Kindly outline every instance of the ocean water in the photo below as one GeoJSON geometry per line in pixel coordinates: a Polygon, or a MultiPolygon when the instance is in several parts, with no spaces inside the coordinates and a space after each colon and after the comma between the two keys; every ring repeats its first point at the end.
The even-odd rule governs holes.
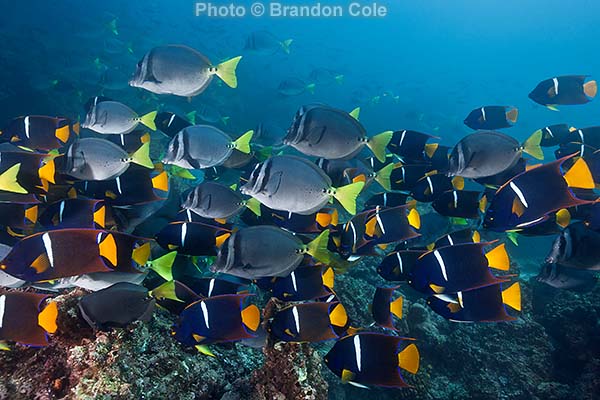
{"type": "MultiPolygon", "coordinates": [[[[282,1],[275,6],[266,1],[198,2],[179,0],[115,1],[35,0],[22,2],[3,1],[0,22],[0,122],[2,126],[18,116],[33,115],[63,116],[77,122],[85,119],[84,103],[93,96],[106,96],[128,105],[140,115],[152,111],[169,111],[182,116],[195,111],[235,138],[263,123],[271,136],[261,144],[279,146],[298,109],[305,104],[323,103],[348,112],[360,106],[360,120],[370,137],[383,131],[411,129],[436,136],[435,142],[451,147],[473,130],[462,123],[471,110],[488,105],[517,106],[520,115],[515,126],[501,131],[522,142],[543,126],[562,123],[579,128],[599,125],[600,112],[598,100],[582,105],[560,107],[554,112],[527,97],[540,81],[560,75],[588,75],[600,78],[600,54],[598,50],[600,3],[593,0],[560,1],[470,0],[401,0],[361,1],[351,6],[349,1],[282,1]],[[243,56],[237,69],[238,87],[232,90],[216,78],[202,94],[191,98],[155,94],[128,85],[139,60],[155,46],[180,43],[198,50],[215,64],[236,56],[243,56]],[[282,41],[292,39],[288,54],[276,45],[258,52],[245,47],[250,36],[258,32],[282,41]],[[282,93],[282,83],[289,82],[301,93],[282,93]],[[294,15],[296,7],[308,7],[311,15],[294,15]],[[344,15],[326,16],[330,9],[344,15]],[[378,9],[381,16],[368,15],[378,9]],[[314,83],[314,91],[304,88],[314,83]],[[284,8],[289,15],[278,15],[284,8]]],[[[425,328],[397,333],[423,342],[422,367],[410,389],[386,389],[362,390],[343,384],[321,364],[329,389],[313,398],[410,398],[529,399],[600,399],[600,359],[597,303],[593,304],[591,294],[540,287],[534,280],[556,236],[520,237],[517,247],[502,233],[481,232],[484,237],[504,242],[522,285],[523,314],[513,323],[520,331],[502,326],[495,332],[492,323],[463,328],[434,316],[435,334],[425,328]],[[542,335],[543,348],[534,340],[519,344],[518,351],[529,356],[508,358],[494,365],[492,355],[519,339],[505,335],[542,335]],[[482,340],[469,339],[455,364],[436,353],[446,344],[456,347],[462,333],[482,340]],[[554,320],[543,306],[550,303],[566,307],[554,320]],[[475,386],[488,384],[494,374],[501,378],[491,391],[475,390],[475,386]],[[561,331],[560,326],[568,323],[572,312],[577,333],[561,331]],[[518,376],[517,361],[533,366],[524,376],[518,376]],[[490,364],[480,365],[482,377],[472,376],[483,358],[490,364]],[[464,364],[471,375],[467,378],[459,373],[464,364]],[[569,362],[578,373],[568,374],[569,362]],[[438,347],[426,344],[435,339],[438,347]]],[[[349,298],[360,326],[369,329],[368,308],[375,286],[392,286],[373,272],[381,258],[366,258],[358,269],[340,276],[342,298],[349,298]]],[[[135,234],[153,235],[168,221],[190,182],[173,177],[170,209],[149,219],[135,234]]],[[[424,298],[402,286],[406,310],[415,302],[426,308],[424,298]]],[[[156,161],[164,152],[169,139],[157,132],[152,154],[156,161]]],[[[448,227],[437,219],[428,228],[432,240],[446,233],[448,227]]],[[[48,398],[78,397],[67,390],[48,398]]],[[[222,398],[197,392],[188,398],[222,398]]],[[[546,148],[546,162],[554,159],[553,149],[546,148]]],[[[332,346],[317,345],[320,357],[332,346]]],[[[235,365],[236,352],[228,352],[227,359],[235,365]]],[[[481,191],[483,187],[467,182],[468,188],[481,191]]],[[[21,398],[9,389],[5,398],[21,398]]],[[[401,326],[407,330],[415,325],[410,321],[401,326]]]]}

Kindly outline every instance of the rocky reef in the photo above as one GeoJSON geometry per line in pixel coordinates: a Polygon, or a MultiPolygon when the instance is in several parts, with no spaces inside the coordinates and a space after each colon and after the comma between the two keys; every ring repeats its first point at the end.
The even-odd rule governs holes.
{"type": "MultiPolygon", "coordinates": [[[[269,339],[265,348],[253,348],[240,343],[210,346],[216,357],[205,356],[192,349],[186,349],[170,337],[169,330],[175,318],[164,310],[158,310],[149,323],[136,322],[128,328],[102,332],[93,332],[78,315],[77,300],[85,292],[75,290],[57,297],[60,312],[59,331],[52,337],[50,346],[38,349],[13,346],[13,350],[0,353],[0,399],[248,399],[255,400],[278,399],[399,399],[544,399],[596,399],[600,390],[600,287],[586,294],[552,289],[533,281],[522,283],[524,307],[517,322],[490,324],[462,324],[449,322],[438,316],[409,287],[401,286],[397,291],[405,297],[405,317],[395,322],[400,335],[416,338],[421,355],[421,368],[416,376],[404,376],[413,387],[405,389],[362,389],[343,384],[320,360],[333,343],[312,345],[272,343],[269,339]]],[[[388,285],[373,271],[377,260],[373,259],[356,265],[349,273],[337,277],[336,289],[352,320],[352,325],[366,327],[372,323],[369,306],[376,285],[388,285]]],[[[263,311],[267,319],[276,304],[270,301],[263,311]]]]}

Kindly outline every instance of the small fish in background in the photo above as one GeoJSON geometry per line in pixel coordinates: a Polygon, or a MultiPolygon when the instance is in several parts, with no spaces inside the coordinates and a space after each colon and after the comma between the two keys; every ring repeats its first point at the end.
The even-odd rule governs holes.
{"type": "Polygon", "coordinates": [[[417,165],[411,164],[405,165],[402,163],[395,163],[390,175],[390,184],[391,190],[397,191],[410,192],[421,179],[429,175],[437,173],[430,165],[417,165]]]}
{"type": "Polygon", "coordinates": [[[56,333],[58,329],[57,323],[58,309],[57,303],[49,299],[48,295],[32,293],[18,292],[5,292],[0,295],[0,320],[2,323],[0,326],[0,340],[4,340],[15,341],[21,344],[34,347],[41,347],[49,345],[48,334],[56,333]]]}
{"type": "Polygon", "coordinates": [[[345,328],[348,323],[348,317],[345,309],[341,303],[337,302],[326,303],[318,302],[311,302],[307,303],[297,304],[290,305],[276,312],[272,319],[268,322],[267,332],[279,341],[296,343],[307,342],[311,343],[335,339],[343,335],[345,328]]]}
{"type": "Polygon", "coordinates": [[[377,287],[374,296],[371,307],[371,312],[374,320],[377,325],[388,329],[395,330],[394,321],[394,316],[402,320],[403,312],[403,297],[393,298],[394,291],[400,287],[395,287],[387,288],[381,287],[377,287]]]}
{"type": "Polygon", "coordinates": [[[314,68],[309,74],[308,79],[312,82],[320,86],[326,86],[334,84],[342,85],[344,81],[344,75],[337,72],[333,70],[325,68],[314,68]]]}
{"type": "MultiPolygon", "coordinates": [[[[224,115],[215,107],[205,103],[195,106],[195,114],[189,113],[203,121],[210,124],[220,124],[227,126],[230,117],[224,115]]],[[[195,117],[192,121],[193,124],[195,124],[196,119],[195,117]]]]}
{"type": "Polygon", "coordinates": [[[181,45],[167,45],[153,48],[139,61],[134,75],[129,82],[129,86],[142,88],[156,94],[170,94],[183,97],[193,97],[203,92],[209,85],[216,74],[226,85],[232,88],[237,88],[236,68],[242,57],[236,57],[214,66],[208,58],[199,52],[189,47],[181,45]]]}
{"type": "Polygon", "coordinates": [[[593,201],[578,198],[572,190],[577,189],[593,189],[595,185],[590,171],[584,160],[580,158],[565,172],[563,164],[573,157],[568,157],[533,168],[511,179],[495,193],[486,212],[482,227],[490,230],[499,232],[527,228],[541,223],[548,219],[553,212],[581,205],[589,204],[593,201]],[[543,193],[542,197],[538,193],[543,193]]]}
{"type": "Polygon", "coordinates": [[[412,270],[418,258],[425,254],[427,250],[397,250],[385,256],[377,268],[378,274],[387,281],[397,282],[408,281],[412,276],[412,270]]]}
{"type": "Polygon", "coordinates": [[[506,306],[517,311],[521,311],[521,293],[519,281],[509,286],[505,283],[495,284],[467,291],[461,291],[455,294],[437,294],[429,298],[427,302],[431,309],[448,320],[458,322],[494,322],[513,321],[517,319],[507,313],[506,306]]]}
{"type": "Polygon", "coordinates": [[[432,203],[432,207],[441,215],[449,217],[471,219],[478,219],[484,214],[487,206],[487,197],[482,192],[461,190],[454,190],[445,192],[440,196],[435,199],[432,203]]]}
{"type": "Polygon", "coordinates": [[[252,136],[256,143],[265,146],[278,146],[283,144],[283,139],[286,134],[286,130],[275,122],[267,120],[259,123],[254,130],[256,135],[252,136]]]}
{"type": "Polygon", "coordinates": [[[409,386],[399,371],[402,369],[416,375],[419,368],[420,357],[418,349],[411,339],[375,333],[358,333],[344,337],[336,342],[332,349],[325,355],[324,360],[329,369],[346,383],[363,388],[368,388],[364,385],[400,388],[409,386]]]}
{"type": "Polygon", "coordinates": [[[92,130],[96,133],[117,135],[130,133],[137,128],[140,123],[153,130],[157,130],[154,122],[157,112],[153,111],[147,114],[140,116],[134,111],[123,103],[112,101],[100,101],[93,106],[87,114],[85,120],[80,127],[92,130]]]}
{"type": "Polygon", "coordinates": [[[263,278],[269,281],[263,283],[272,293],[274,297],[286,302],[311,300],[328,296],[334,288],[334,270],[330,267],[323,267],[312,265],[308,266],[300,266],[293,271],[286,277],[274,278],[263,278]]]}
{"type": "Polygon", "coordinates": [[[264,162],[256,165],[247,183],[240,189],[243,194],[254,197],[263,204],[271,209],[286,211],[304,215],[311,214],[321,209],[333,198],[339,201],[346,210],[352,214],[356,214],[356,198],[364,186],[364,182],[358,182],[338,188],[332,187],[331,179],[315,164],[303,158],[292,156],[276,156],[268,159],[264,162]]]}
{"type": "Polygon", "coordinates": [[[434,201],[449,191],[456,190],[462,190],[464,187],[464,180],[460,177],[457,176],[452,178],[445,174],[439,173],[432,171],[417,181],[410,189],[410,193],[413,198],[414,199],[420,202],[429,203],[434,201]]]}
{"type": "Polygon", "coordinates": [[[556,238],[549,254],[546,258],[546,263],[551,264],[560,264],[561,266],[592,271],[600,271],[600,233],[588,228],[584,222],[578,222],[570,225],[563,230],[556,238]]]}
{"type": "Polygon", "coordinates": [[[221,165],[229,158],[235,148],[244,153],[250,153],[250,144],[254,131],[250,130],[234,141],[228,134],[215,127],[207,125],[194,125],[183,129],[172,139],[162,160],[163,163],[177,166],[186,169],[206,169],[221,165]]]}
{"type": "Polygon", "coordinates": [[[547,79],[539,83],[529,94],[529,98],[539,104],[546,106],[554,111],[557,105],[576,105],[588,103],[597,95],[597,84],[595,80],[589,80],[589,76],[585,75],[568,75],[566,76],[560,76],[547,79]]]}
{"type": "Polygon", "coordinates": [[[293,39],[280,40],[275,35],[268,31],[262,30],[253,32],[247,37],[244,50],[260,54],[268,55],[272,55],[280,51],[286,54],[290,54],[290,47],[293,42],[293,39]]]}
{"type": "Polygon", "coordinates": [[[150,151],[150,142],[143,143],[133,154],[128,154],[124,149],[110,141],[99,138],[81,138],[70,145],[65,155],[65,159],[64,168],[61,172],[70,176],[76,179],[87,181],[104,181],[114,179],[122,175],[129,167],[131,163],[136,164],[149,169],[154,169],[154,165],[149,155],[150,151]]]}
{"type": "Polygon", "coordinates": [[[184,118],[170,112],[161,112],[156,115],[155,122],[158,130],[159,130],[168,136],[172,138],[176,136],[182,130],[195,124],[195,114],[189,114],[184,118]]]}
{"type": "Polygon", "coordinates": [[[205,181],[193,188],[182,205],[183,209],[190,210],[203,218],[223,220],[226,220],[240,213],[246,207],[256,214],[260,216],[260,203],[254,199],[246,200],[237,192],[225,185],[218,183],[209,181],[205,181]]]}
{"type": "Polygon", "coordinates": [[[358,120],[360,109],[356,109],[350,113],[323,105],[308,105],[300,108],[296,114],[287,135],[284,139],[284,143],[307,155],[321,157],[328,160],[349,159],[355,156],[366,146],[372,151],[379,161],[385,162],[385,150],[392,137],[392,131],[387,131],[369,138],[364,127],[358,120]]]}
{"type": "Polygon", "coordinates": [[[191,304],[181,313],[177,322],[172,328],[171,333],[173,337],[184,345],[193,346],[236,341],[253,338],[260,324],[260,312],[256,305],[243,306],[250,294],[236,294],[234,295],[223,295],[206,298],[191,304]]]}
{"type": "Polygon", "coordinates": [[[550,147],[557,146],[564,143],[568,142],[571,137],[571,128],[566,124],[553,124],[540,129],[536,132],[540,131],[542,136],[540,143],[540,147],[550,147]]]}
{"type": "Polygon", "coordinates": [[[224,227],[215,226],[197,222],[186,222],[178,221],[169,223],[165,226],[157,233],[155,238],[159,245],[168,251],[177,250],[177,253],[194,256],[217,256],[218,250],[231,235],[231,230],[224,227]]]}
{"type": "Polygon", "coordinates": [[[590,292],[596,285],[598,278],[592,271],[564,266],[559,263],[545,263],[536,277],[536,281],[540,282],[557,289],[567,290],[571,290],[579,292],[590,292]]]}
{"type": "Polygon", "coordinates": [[[478,131],[465,137],[458,142],[450,154],[448,175],[453,176],[460,176],[466,178],[482,178],[500,174],[514,166],[521,157],[523,152],[539,160],[544,160],[543,152],[540,146],[542,135],[539,131],[535,133],[521,145],[516,139],[502,133],[493,131],[478,131]]]}
{"type": "Polygon", "coordinates": [[[484,106],[471,111],[464,121],[464,124],[475,130],[492,130],[512,127],[517,122],[518,114],[518,110],[516,107],[508,106],[484,106]]]}
{"type": "Polygon", "coordinates": [[[29,149],[47,152],[60,148],[79,134],[80,124],[71,122],[68,118],[44,116],[32,115],[13,119],[0,133],[0,141],[12,143],[16,145],[25,147],[29,149]]]}
{"type": "Polygon", "coordinates": [[[438,238],[435,242],[428,246],[428,249],[431,250],[437,248],[448,246],[452,246],[456,244],[469,243],[477,243],[481,242],[481,237],[479,231],[470,229],[462,229],[448,234],[438,238]]]}
{"type": "Polygon", "coordinates": [[[232,233],[220,248],[215,262],[211,267],[212,272],[221,272],[247,279],[256,279],[266,277],[285,277],[301,264],[307,254],[319,261],[326,262],[330,259],[327,247],[329,239],[329,231],[325,231],[307,244],[298,237],[280,228],[271,226],[256,226],[242,228],[232,233]]]}
{"type": "Polygon", "coordinates": [[[107,330],[112,327],[118,327],[123,328],[135,321],[149,321],[152,317],[155,307],[156,300],[150,296],[148,289],[142,286],[129,283],[121,282],[96,292],[85,295],[80,299],[78,304],[81,315],[92,328],[98,330],[107,330]]]}
{"type": "Polygon", "coordinates": [[[288,97],[298,96],[306,92],[314,95],[316,84],[312,83],[307,83],[301,79],[295,78],[289,78],[279,83],[277,89],[277,93],[283,96],[288,97]]]}

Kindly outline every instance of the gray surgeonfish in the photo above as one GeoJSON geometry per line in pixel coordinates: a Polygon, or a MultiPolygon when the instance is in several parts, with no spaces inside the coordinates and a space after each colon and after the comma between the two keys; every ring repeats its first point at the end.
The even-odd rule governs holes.
{"type": "Polygon", "coordinates": [[[254,132],[251,130],[240,136],[237,140],[233,140],[228,134],[212,126],[206,125],[194,125],[183,129],[172,139],[168,146],[167,151],[162,161],[165,164],[175,165],[182,168],[189,169],[202,169],[211,168],[223,164],[229,157],[235,148],[244,153],[250,153],[250,141],[254,132]]]}
{"type": "Polygon", "coordinates": [[[83,296],[79,302],[79,307],[81,314],[86,321],[92,328],[100,330],[105,330],[111,327],[124,327],[137,320],[147,321],[151,318],[155,308],[155,300],[149,294],[148,290],[142,286],[124,282],[113,285],[105,289],[83,296]]]}
{"type": "Polygon", "coordinates": [[[584,222],[579,222],[570,225],[565,229],[556,238],[549,254],[546,258],[546,262],[552,264],[559,264],[568,267],[596,271],[600,271],[600,233],[587,228],[584,222]]]}
{"type": "Polygon", "coordinates": [[[189,210],[202,217],[212,219],[227,219],[236,215],[247,207],[256,214],[260,216],[260,204],[254,199],[246,200],[237,192],[225,185],[218,183],[209,181],[205,181],[196,186],[188,195],[186,199],[182,204],[182,208],[189,210]]]}
{"type": "Polygon", "coordinates": [[[560,264],[545,263],[536,278],[537,281],[558,289],[562,289],[578,291],[588,291],[594,288],[597,282],[597,278],[594,273],[590,271],[567,267],[560,264]]]}
{"type": "Polygon", "coordinates": [[[327,248],[329,237],[329,230],[325,231],[308,244],[304,244],[301,239],[289,232],[280,228],[271,226],[254,226],[241,229],[233,233],[221,247],[216,260],[211,268],[213,272],[225,273],[243,278],[254,279],[265,277],[284,277],[291,273],[302,261],[307,254],[323,262],[329,262],[329,255],[327,248]]]}
{"type": "Polygon", "coordinates": [[[102,134],[126,134],[131,132],[138,127],[140,123],[153,130],[157,130],[154,122],[157,112],[153,111],[147,114],[140,116],[128,106],[119,102],[113,101],[101,101],[92,106],[87,114],[84,122],[80,127],[89,129],[102,134]]]}
{"type": "Polygon", "coordinates": [[[77,179],[89,181],[101,181],[113,179],[124,173],[132,162],[150,169],[155,168],[149,156],[150,142],[144,143],[138,150],[131,154],[127,154],[127,152],[117,145],[107,140],[99,138],[84,138],[76,141],[67,149],[65,167],[63,172],[77,179]]]}
{"type": "Polygon", "coordinates": [[[538,159],[543,159],[543,154],[540,144],[542,137],[541,132],[536,132],[522,145],[512,137],[496,131],[478,131],[465,137],[455,146],[450,155],[448,175],[476,179],[496,175],[507,170],[516,164],[524,152],[538,159]]]}
{"type": "Polygon", "coordinates": [[[236,69],[241,57],[236,57],[214,66],[208,58],[199,52],[189,47],[181,45],[167,45],[153,48],[138,62],[135,74],[129,82],[129,86],[142,88],[157,94],[171,94],[184,97],[193,97],[203,92],[211,82],[215,74],[229,86],[233,88],[237,87],[236,69]]]}
{"type": "Polygon", "coordinates": [[[330,160],[351,158],[361,151],[364,146],[368,147],[381,162],[386,162],[385,150],[393,135],[393,131],[387,131],[372,137],[368,138],[365,129],[358,120],[359,108],[350,113],[323,105],[311,105],[300,107],[283,143],[288,145],[305,154],[324,158],[330,160]]]}
{"type": "Polygon", "coordinates": [[[333,188],[331,180],[324,171],[315,164],[302,158],[293,156],[275,156],[256,166],[247,182],[241,189],[241,193],[254,197],[264,205],[275,210],[279,210],[304,215],[311,214],[319,210],[329,202],[332,197],[338,200],[346,210],[352,214],[356,214],[356,198],[364,186],[364,182],[357,182],[338,188],[333,188]]]}

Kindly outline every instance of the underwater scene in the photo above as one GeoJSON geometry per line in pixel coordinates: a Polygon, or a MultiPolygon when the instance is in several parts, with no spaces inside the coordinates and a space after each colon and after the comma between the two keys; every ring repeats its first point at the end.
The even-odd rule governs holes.
{"type": "Polygon", "coordinates": [[[2,2],[0,37],[0,399],[407,400],[600,400],[600,105],[597,95],[600,72],[598,1],[432,0],[306,0],[120,1],[33,0],[2,2]]]}

